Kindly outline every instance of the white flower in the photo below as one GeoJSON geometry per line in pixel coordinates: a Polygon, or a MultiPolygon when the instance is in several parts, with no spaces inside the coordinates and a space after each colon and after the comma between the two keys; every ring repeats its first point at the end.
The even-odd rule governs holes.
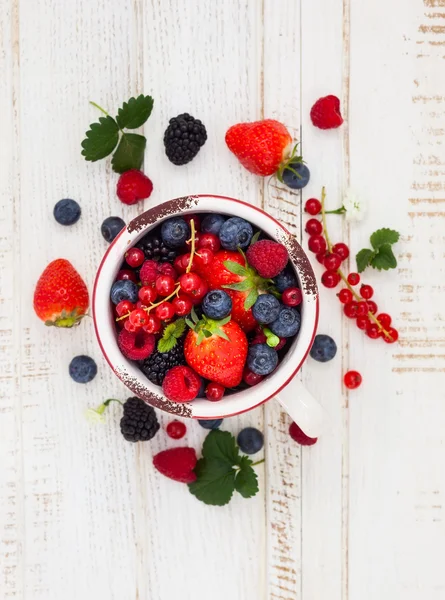
{"type": "Polygon", "coordinates": [[[345,215],[347,220],[352,221],[361,221],[364,217],[366,210],[366,205],[364,201],[360,198],[350,189],[347,189],[344,195],[343,202],[343,207],[345,211],[345,215]]]}
{"type": "Polygon", "coordinates": [[[88,421],[96,423],[105,423],[105,416],[103,412],[99,412],[101,408],[100,406],[99,409],[90,408],[86,410],[85,415],[88,421]]]}

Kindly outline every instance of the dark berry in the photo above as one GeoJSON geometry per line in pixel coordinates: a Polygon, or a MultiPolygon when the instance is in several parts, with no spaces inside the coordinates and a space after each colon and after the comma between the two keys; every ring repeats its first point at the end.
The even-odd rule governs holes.
{"type": "Polygon", "coordinates": [[[184,343],[184,338],[180,338],[177,342],[173,349],[165,353],[161,353],[156,350],[146,359],[139,363],[140,369],[151,382],[156,385],[161,386],[167,371],[176,366],[184,365],[186,364],[183,347],[184,343]]]}
{"type": "Polygon", "coordinates": [[[137,283],[138,279],[136,274],[135,271],[128,269],[121,269],[118,273],[116,277],[116,281],[123,280],[129,280],[135,282],[133,283],[137,283]]]}
{"type": "Polygon", "coordinates": [[[170,119],[169,124],[164,134],[164,143],[166,155],[171,162],[176,165],[183,165],[191,161],[198,153],[200,149],[204,144],[207,138],[206,128],[201,121],[186,113],[183,113],[174,118],[170,119]]]}
{"type": "Polygon", "coordinates": [[[285,168],[282,174],[282,179],[285,184],[292,189],[301,189],[305,187],[309,182],[310,178],[310,173],[309,169],[305,164],[300,161],[295,161],[289,163],[285,168]]]}
{"type": "Polygon", "coordinates": [[[204,233],[210,233],[218,236],[222,225],[227,219],[221,215],[217,214],[209,214],[202,220],[201,231],[204,233]]]}
{"type": "Polygon", "coordinates": [[[297,286],[297,280],[294,273],[290,272],[286,270],[283,270],[275,277],[273,279],[278,292],[282,293],[288,288],[292,288],[297,286]]]}
{"type": "Polygon", "coordinates": [[[195,222],[194,223],[194,227],[195,231],[196,232],[200,231],[201,223],[200,217],[194,214],[187,214],[183,216],[183,217],[190,227],[191,229],[191,221],[195,222]]]}
{"type": "Polygon", "coordinates": [[[174,420],[167,425],[166,429],[167,435],[173,439],[181,439],[186,433],[187,428],[184,423],[180,421],[174,420]]]}
{"type": "Polygon", "coordinates": [[[88,356],[84,355],[79,355],[72,359],[69,365],[69,373],[71,377],[75,382],[80,383],[87,383],[93,380],[97,373],[97,366],[94,360],[88,356]]]}
{"type": "Polygon", "coordinates": [[[125,222],[119,217],[113,216],[105,219],[101,226],[101,231],[102,235],[107,242],[111,243],[125,226],[125,222]]]}
{"type": "Polygon", "coordinates": [[[278,355],[276,351],[265,343],[260,344],[256,344],[249,347],[246,364],[251,371],[256,374],[265,376],[273,372],[278,364],[278,355]]]}
{"type": "Polygon", "coordinates": [[[345,386],[349,389],[356,389],[361,384],[362,380],[362,376],[356,371],[348,371],[344,376],[344,382],[345,386]]]}
{"type": "Polygon", "coordinates": [[[268,324],[277,319],[279,315],[281,306],[280,301],[276,297],[271,294],[260,294],[252,308],[253,317],[261,324],[268,324]]]}
{"type": "Polygon", "coordinates": [[[66,226],[72,225],[78,221],[81,215],[81,209],[78,203],[71,199],[63,199],[58,201],[54,207],[53,214],[56,221],[60,224],[66,226]]]}
{"type": "Polygon", "coordinates": [[[297,334],[300,328],[301,320],[301,315],[295,308],[282,306],[278,318],[269,325],[269,327],[274,334],[281,338],[291,337],[297,334]]]}
{"type": "Polygon", "coordinates": [[[174,217],[164,222],[161,227],[161,234],[163,242],[170,248],[179,248],[185,245],[186,241],[190,238],[190,227],[182,217],[174,217]]]}
{"type": "Polygon", "coordinates": [[[245,249],[248,247],[253,235],[252,227],[249,222],[239,217],[232,217],[225,221],[222,225],[219,232],[219,236],[222,247],[229,250],[237,250],[238,248],[245,249]]]}
{"type": "Polygon", "coordinates": [[[202,427],[209,430],[214,430],[219,428],[223,421],[223,419],[211,419],[207,420],[199,419],[198,421],[201,426],[202,427]]]}
{"type": "Polygon", "coordinates": [[[306,200],[305,207],[305,211],[309,214],[314,216],[320,213],[322,207],[321,202],[317,199],[313,198],[306,200]]]}
{"type": "Polygon", "coordinates": [[[139,288],[133,281],[127,280],[117,280],[113,285],[111,289],[110,295],[112,303],[116,305],[123,300],[128,300],[134,304],[138,301],[138,292],[139,288]]]}
{"type": "Polygon", "coordinates": [[[247,385],[252,386],[256,385],[263,380],[263,376],[252,372],[247,366],[244,370],[243,375],[243,380],[247,385]]]}
{"type": "Polygon", "coordinates": [[[262,433],[257,429],[252,427],[247,427],[240,431],[237,437],[237,441],[238,445],[242,452],[246,454],[254,454],[258,452],[263,448],[264,444],[264,437],[262,433]]]}
{"type": "Polygon", "coordinates": [[[126,440],[132,442],[147,441],[153,438],[156,434],[160,427],[156,416],[155,409],[137,397],[127,398],[123,408],[123,415],[120,422],[121,433],[126,440]]]}
{"type": "Polygon", "coordinates": [[[305,231],[310,235],[319,235],[321,234],[323,230],[323,226],[321,222],[317,219],[313,218],[308,220],[305,227],[305,231]]]}
{"type": "Polygon", "coordinates": [[[142,249],[147,260],[152,260],[163,263],[164,262],[172,263],[175,259],[177,254],[176,250],[168,247],[158,236],[154,236],[151,234],[146,234],[137,244],[138,248],[142,249]]]}
{"type": "Polygon", "coordinates": [[[208,318],[217,320],[226,318],[232,311],[232,301],[229,295],[224,290],[214,290],[207,293],[204,297],[202,303],[202,308],[203,312],[208,318]]]}
{"type": "Polygon", "coordinates": [[[335,356],[337,352],[337,347],[335,342],[329,335],[320,334],[315,336],[314,342],[310,351],[310,355],[313,359],[323,363],[332,360],[335,356]]]}

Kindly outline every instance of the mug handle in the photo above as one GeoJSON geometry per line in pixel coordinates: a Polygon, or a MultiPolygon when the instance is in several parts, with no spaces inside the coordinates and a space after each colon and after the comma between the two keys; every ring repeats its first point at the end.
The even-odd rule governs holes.
{"type": "Polygon", "coordinates": [[[298,378],[293,378],[289,384],[281,390],[276,398],[284,409],[308,437],[317,438],[326,427],[327,417],[325,410],[321,406],[307,390],[298,378]]]}

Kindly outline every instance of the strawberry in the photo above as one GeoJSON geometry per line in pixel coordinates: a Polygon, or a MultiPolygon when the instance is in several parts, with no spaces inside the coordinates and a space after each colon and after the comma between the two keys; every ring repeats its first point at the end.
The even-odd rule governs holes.
{"type": "Polygon", "coordinates": [[[33,305],[37,316],[49,326],[65,327],[69,328],[78,323],[88,310],[89,298],[87,287],[79,274],[67,259],[57,259],[49,264],[40,277],[35,288],[33,305]]]}
{"type": "Polygon", "coordinates": [[[193,472],[197,462],[197,458],[195,450],[189,447],[178,447],[165,450],[160,452],[153,457],[153,463],[155,467],[160,473],[173,480],[184,483],[193,483],[196,479],[196,474],[193,472]]]}
{"type": "Polygon", "coordinates": [[[226,143],[229,149],[239,160],[244,167],[252,173],[263,176],[271,175],[277,172],[281,164],[290,153],[292,138],[285,126],[276,120],[268,119],[251,123],[242,123],[234,125],[228,129],[225,138],[226,143]]]}
{"type": "Polygon", "coordinates": [[[184,353],[187,363],[200,375],[206,379],[220,384],[225,387],[236,387],[241,381],[244,367],[247,356],[248,344],[245,334],[237,323],[230,320],[230,316],[220,321],[215,321],[204,317],[199,322],[194,311],[192,311],[193,322],[187,320],[187,324],[191,327],[186,337],[184,347],[184,353]]]}

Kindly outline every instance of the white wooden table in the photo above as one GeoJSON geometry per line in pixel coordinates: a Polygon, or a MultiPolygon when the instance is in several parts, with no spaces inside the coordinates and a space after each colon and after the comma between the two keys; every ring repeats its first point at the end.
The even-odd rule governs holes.
{"type": "MultiPolygon", "coordinates": [[[[6,600],[328,600],[442,600],[445,596],[445,376],[444,232],[445,180],[445,0],[8,0],[0,0],[1,229],[0,496],[0,598],[6,600]],[[273,402],[247,415],[226,421],[224,428],[236,432],[247,423],[264,429],[266,462],[260,474],[261,493],[249,502],[237,496],[226,508],[211,508],[196,501],[186,488],[162,477],[152,469],[151,455],[170,443],[162,433],[150,444],[134,446],[124,442],[118,431],[119,409],[114,405],[104,426],[93,426],[84,420],[84,410],[108,397],[127,397],[125,389],[111,374],[95,342],[91,320],[72,331],[46,329],[32,312],[32,294],[37,277],[49,261],[60,256],[71,260],[91,285],[106,244],[98,231],[103,218],[116,213],[128,220],[144,207],[122,207],[115,196],[116,176],[105,163],[87,164],[80,155],[80,142],[89,123],[99,116],[87,102],[91,99],[115,111],[125,99],[142,92],[154,95],[156,107],[144,130],[149,142],[144,167],[156,189],[147,205],[189,193],[209,192],[234,196],[265,207],[300,237],[302,233],[302,202],[327,186],[329,207],[337,207],[342,190],[350,184],[370,204],[367,220],[352,229],[333,216],[329,224],[335,240],[349,242],[354,252],[365,245],[372,230],[385,225],[401,230],[397,272],[365,274],[381,307],[393,315],[402,339],[394,346],[368,340],[343,319],[333,291],[323,289],[320,331],[333,335],[340,350],[335,360],[325,365],[307,362],[302,379],[330,413],[332,426],[315,447],[302,450],[287,437],[288,419],[273,402]],[[223,136],[229,124],[266,117],[279,118],[299,138],[313,178],[301,196],[246,173],[225,148],[223,136]],[[174,168],[163,154],[162,135],[169,118],[186,111],[204,120],[210,137],[197,158],[186,167],[174,168]],[[346,124],[339,130],[324,133],[311,126],[308,113],[314,100],[330,92],[341,97],[346,124]],[[71,357],[87,352],[97,360],[100,372],[94,382],[83,387],[71,381],[66,370],[71,357]],[[73,228],[61,228],[52,217],[53,204],[62,197],[78,199],[84,215],[73,228]],[[348,368],[358,369],[364,376],[363,388],[348,394],[341,386],[341,375],[348,368]]],[[[197,448],[206,432],[191,423],[186,440],[197,448]]]]}

